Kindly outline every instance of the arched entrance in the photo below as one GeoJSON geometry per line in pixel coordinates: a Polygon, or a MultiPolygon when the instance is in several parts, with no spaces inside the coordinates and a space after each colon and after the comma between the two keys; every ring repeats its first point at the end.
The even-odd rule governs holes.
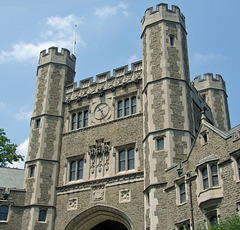
{"type": "Polygon", "coordinates": [[[98,224],[89,230],[107,230],[105,229],[110,230],[129,230],[126,227],[126,226],[119,222],[110,220],[107,220],[98,224]]]}
{"type": "Polygon", "coordinates": [[[65,230],[101,230],[105,229],[112,230],[110,229],[119,230],[133,230],[132,224],[130,220],[127,216],[127,215],[120,211],[114,208],[110,207],[97,205],[84,211],[71,220],[66,227],[65,230]]]}

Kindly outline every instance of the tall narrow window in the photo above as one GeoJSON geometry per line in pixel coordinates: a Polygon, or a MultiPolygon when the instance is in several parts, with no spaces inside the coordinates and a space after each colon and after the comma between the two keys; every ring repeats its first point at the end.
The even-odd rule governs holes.
{"type": "Polygon", "coordinates": [[[240,157],[236,159],[238,160],[237,161],[238,173],[239,178],[237,179],[240,179],[240,157]]]}
{"type": "Polygon", "coordinates": [[[40,123],[41,119],[39,118],[40,119],[36,119],[36,127],[37,129],[40,128],[40,123]]]}
{"type": "Polygon", "coordinates": [[[78,128],[82,128],[82,112],[79,112],[78,115],[78,128]]]}
{"type": "Polygon", "coordinates": [[[46,220],[46,214],[47,214],[46,210],[40,210],[39,213],[39,217],[38,221],[43,222],[47,221],[46,220]]]}
{"type": "Polygon", "coordinates": [[[129,99],[125,99],[124,110],[124,115],[127,116],[129,115],[129,99]]]}
{"type": "Polygon", "coordinates": [[[131,100],[131,113],[134,114],[136,113],[136,97],[133,97],[131,100]]]}
{"type": "Polygon", "coordinates": [[[31,166],[29,169],[29,177],[34,177],[35,171],[35,166],[31,166]]]}
{"type": "Polygon", "coordinates": [[[123,104],[122,101],[118,101],[118,118],[122,117],[123,115],[123,106],[122,108],[123,104]]]}
{"type": "Polygon", "coordinates": [[[161,138],[157,139],[157,150],[163,150],[164,148],[164,138],[161,138]]]}
{"type": "Polygon", "coordinates": [[[212,186],[215,187],[213,186],[218,186],[219,184],[218,177],[217,166],[216,165],[212,165],[211,168],[212,182],[212,186]]]}
{"type": "Polygon", "coordinates": [[[8,214],[9,208],[7,205],[3,205],[1,206],[0,207],[0,221],[7,221],[8,214]]]}
{"type": "Polygon", "coordinates": [[[71,181],[75,180],[75,175],[76,165],[76,161],[72,161],[74,162],[71,162],[70,167],[70,175],[69,180],[71,181]]]}
{"type": "Polygon", "coordinates": [[[174,46],[174,36],[172,34],[170,37],[170,45],[173,46],[174,46]]]}
{"type": "Polygon", "coordinates": [[[205,168],[202,170],[203,184],[203,189],[205,189],[209,188],[208,172],[207,168],[205,168]]]}
{"type": "Polygon", "coordinates": [[[84,127],[88,126],[88,111],[86,111],[88,110],[84,111],[84,127]]]}
{"type": "Polygon", "coordinates": [[[180,203],[184,203],[186,200],[186,196],[185,183],[182,183],[179,188],[180,190],[180,203]]]}
{"type": "Polygon", "coordinates": [[[134,149],[130,149],[129,151],[128,149],[128,170],[134,169],[134,149]]]}
{"type": "Polygon", "coordinates": [[[84,163],[83,159],[82,159],[78,161],[78,172],[77,179],[83,179],[83,169],[84,163]]]}
{"type": "Polygon", "coordinates": [[[126,157],[125,154],[125,149],[123,152],[122,150],[119,154],[119,171],[125,171],[126,158],[124,157],[126,157]]]}
{"type": "Polygon", "coordinates": [[[72,113],[72,130],[76,129],[76,116],[78,116],[74,113],[73,115],[72,113]]]}

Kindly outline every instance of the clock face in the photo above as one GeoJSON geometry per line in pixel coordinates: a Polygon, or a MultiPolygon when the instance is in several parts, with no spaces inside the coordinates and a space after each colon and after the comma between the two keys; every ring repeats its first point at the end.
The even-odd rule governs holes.
{"type": "Polygon", "coordinates": [[[109,111],[109,107],[108,104],[104,103],[100,103],[102,104],[97,105],[94,112],[95,118],[99,120],[104,119],[107,115],[109,111]]]}

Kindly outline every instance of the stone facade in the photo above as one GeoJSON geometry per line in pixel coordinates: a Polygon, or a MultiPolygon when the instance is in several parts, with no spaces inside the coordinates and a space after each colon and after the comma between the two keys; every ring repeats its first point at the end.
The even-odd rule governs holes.
{"type": "Polygon", "coordinates": [[[166,230],[196,228],[201,225],[209,225],[223,216],[236,212],[240,206],[239,192],[240,170],[240,125],[230,130],[226,88],[225,83],[220,75],[205,74],[202,80],[200,75],[190,82],[185,19],[178,7],[174,6],[169,10],[167,4],[159,4],[155,11],[151,8],[147,9],[142,20],[142,44],[143,60],[132,64],[130,69],[126,66],[114,69],[112,75],[108,72],[97,75],[95,81],[91,78],[81,80],[78,87],[74,80],[76,58],[63,48],[60,53],[56,47],[49,48],[48,52],[42,51],[40,55],[36,93],[31,128],[29,147],[25,170],[24,189],[18,191],[1,188],[3,194],[8,193],[0,202],[0,207],[9,207],[7,220],[0,222],[0,228],[8,229],[85,230],[109,229],[148,230],[162,229],[166,230]]]}

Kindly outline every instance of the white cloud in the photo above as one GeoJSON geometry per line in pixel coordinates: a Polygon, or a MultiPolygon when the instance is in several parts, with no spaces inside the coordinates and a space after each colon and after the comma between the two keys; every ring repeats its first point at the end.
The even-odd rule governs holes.
{"type": "Polygon", "coordinates": [[[0,110],[4,108],[6,105],[4,102],[0,102],[0,110]]]}
{"type": "Polygon", "coordinates": [[[31,118],[32,114],[32,110],[29,109],[28,106],[22,106],[24,107],[20,108],[17,114],[15,114],[15,118],[18,120],[29,120],[31,118]]]}
{"type": "MultiPolygon", "coordinates": [[[[73,13],[64,17],[54,16],[46,18],[45,24],[43,30],[45,32],[40,32],[40,41],[30,42],[29,43],[25,42],[19,42],[13,45],[11,51],[0,50],[0,63],[5,63],[3,62],[15,60],[21,62],[28,60],[32,61],[33,59],[34,61],[39,57],[39,53],[43,50],[48,48],[52,46],[55,46],[72,50],[73,41],[74,33],[74,24],[79,25],[84,23],[84,19],[76,17],[73,13]]],[[[84,46],[86,45],[84,41],[81,38],[79,34],[77,34],[77,44],[84,46]]]]}
{"type": "Polygon", "coordinates": [[[121,1],[118,5],[114,6],[103,6],[105,7],[95,9],[95,15],[100,18],[103,19],[107,18],[107,17],[115,15],[120,11],[121,11],[121,12],[124,16],[128,16],[129,14],[126,10],[128,7],[128,5],[122,2],[121,1]]]}
{"type": "Polygon", "coordinates": [[[138,58],[136,54],[135,54],[131,56],[128,60],[129,65],[131,65],[131,63],[141,60],[142,59],[138,58]]]}
{"type": "Polygon", "coordinates": [[[24,156],[24,161],[16,162],[12,163],[14,164],[9,164],[8,167],[15,168],[19,168],[23,169],[24,167],[27,156],[28,146],[29,142],[29,138],[28,138],[17,147],[16,153],[21,155],[24,156]]]}
{"type": "Polygon", "coordinates": [[[205,54],[195,53],[193,57],[194,61],[198,63],[203,62],[213,61],[217,61],[226,60],[226,57],[220,54],[205,54]]]}

